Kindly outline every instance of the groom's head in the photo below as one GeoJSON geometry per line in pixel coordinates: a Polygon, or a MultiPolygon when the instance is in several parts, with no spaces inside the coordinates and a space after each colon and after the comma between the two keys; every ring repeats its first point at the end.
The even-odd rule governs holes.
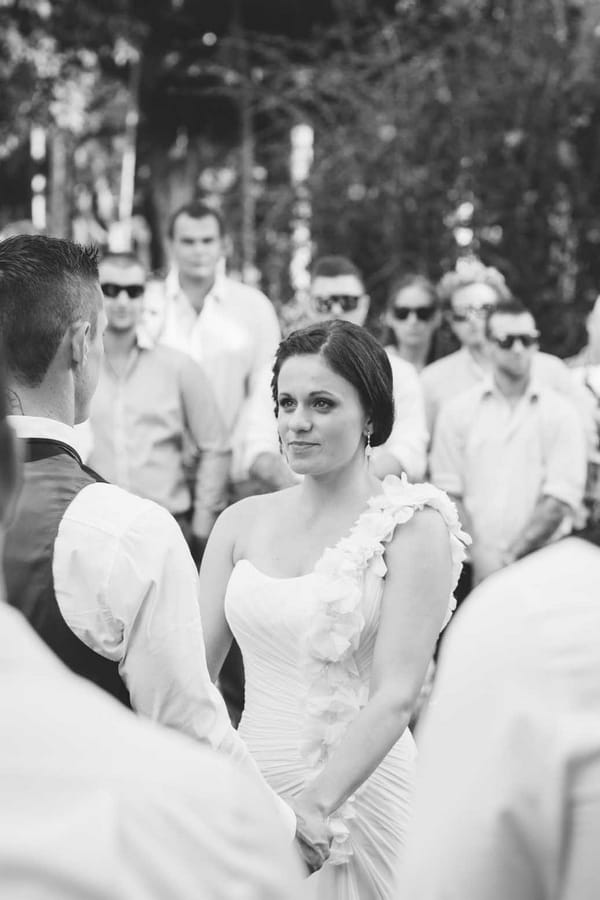
{"type": "Polygon", "coordinates": [[[37,235],[17,235],[0,242],[0,333],[4,342],[8,383],[21,405],[21,412],[28,412],[27,406],[36,414],[41,414],[36,408],[42,394],[50,400],[54,410],[66,410],[64,418],[71,425],[88,418],[89,405],[97,384],[103,347],[103,333],[106,323],[102,295],[98,278],[97,251],[68,241],[37,235]]]}

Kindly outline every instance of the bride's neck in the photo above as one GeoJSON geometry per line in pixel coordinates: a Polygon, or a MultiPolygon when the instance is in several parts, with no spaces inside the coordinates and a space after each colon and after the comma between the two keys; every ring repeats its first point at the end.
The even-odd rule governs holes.
{"type": "Polygon", "coordinates": [[[369,471],[361,460],[361,465],[316,476],[307,475],[302,484],[303,498],[306,506],[315,510],[325,507],[329,509],[351,506],[357,503],[365,503],[367,499],[377,493],[381,483],[369,471]]]}

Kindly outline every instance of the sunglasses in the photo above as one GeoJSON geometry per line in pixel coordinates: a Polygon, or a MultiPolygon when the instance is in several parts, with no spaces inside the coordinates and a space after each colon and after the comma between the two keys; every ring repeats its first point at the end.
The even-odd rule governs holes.
{"type": "Polygon", "coordinates": [[[402,321],[407,320],[413,313],[419,321],[424,322],[430,321],[436,313],[435,307],[407,307],[397,306],[393,308],[393,315],[395,319],[402,321]]]}
{"type": "Polygon", "coordinates": [[[451,311],[451,320],[458,323],[463,323],[473,318],[484,318],[494,309],[494,305],[485,305],[480,307],[467,307],[464,312],[460,312],[451,311]]]}
{"type": "Polygon", "coordinates": [[[131,300],[140,298],[145,293],[145,285],[139,284],[121,285],[113,283],[102,283],[101,286],[102,291],[105,297],[111,299],[116,299],[122,291],[125,291],[131,300]]]}
{"type": "Polygon", "coordinates": [[[317,296],[313,298],[314,305],[316,310],[321,313],[330,312],[334,306],[338,306],[343,312],[355,311],[363,295],[351,295],[341,294],[339,295],[332,295],[327,297],[317,296]]]}
{"type": "Polygon", "coordinates": [[[512,349],[516,341],[520,341],[524,348],[529,348],[537,344],[539,339],[539,333],[533,334],[509,334],[502,338],[492,336],[491,339],[500,349],[508,350],[512,349]]]}

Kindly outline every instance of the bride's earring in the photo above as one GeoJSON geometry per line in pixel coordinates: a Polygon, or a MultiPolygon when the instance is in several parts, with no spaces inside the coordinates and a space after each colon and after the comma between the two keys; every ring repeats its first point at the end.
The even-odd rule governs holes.
{"type": "Polygon", "coordinates": [[[371,459],[373,451],[371,444],[371,433],[372,432],[368,431],[366,437],[367,438],[365,448],[365,459],[368,465],[371,459]]]}

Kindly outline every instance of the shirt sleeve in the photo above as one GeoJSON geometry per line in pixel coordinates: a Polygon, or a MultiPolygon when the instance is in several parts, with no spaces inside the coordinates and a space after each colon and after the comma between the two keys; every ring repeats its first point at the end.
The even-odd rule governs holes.
{"type": "MultiPolygon", "coordinates": [[[[392,433],[383,447],[400,461],[410,480],[420,481],[425,475],[428,437],[425,415],[423,392],[417,371],[408,363],[400,372],[394,371],[394,385],[395,419],[392,433]]],[[[374,455],[378,453],[378,448],[374,448],[374,455]]]]}
{"type": "Polygon", "coordinates": [[[256,383],[260,378],[265,366],[272,366],[273,362],[281,337],[281,331],[275,310],[269,299],[262,293],[256,292],[254,308],[255,313],[252,331],[254,339],[254,357],[250,374],[249,392],[253,390],[256,383]]]}
{"type": "Polygon", "coordinates": [[[546,423],[543,427],[545,466],[545,475],[542,487],[542,494],[558,499],[566,504],[575,512],[579,511],[583,498],[587,466],[587,451],[584,427],[577,410],[562,397],[553,395],[551,402],[552,406],[552,421],[548,422],[549,410],[545,412],[546,423]]]}
{"type": "Polygon", "coordinates": [[[204,537],[208,535],[218,515],[226,507],[228,478],[231,456],[224,426],[212,388],[201,367],[191,358],[183,356],[180,372],[180,387],[186,424],[198,455],[196,472],[192,529],[194,534],[204,537]]]}
{"type": "Polygon", "coordinates": [[[443,490],[457,497],[463,497],[464,443],[461,424],[461,417],[457,412],[455,405],[451,402],[443,407],[436,425],[430,459],[431,478],[434,484],[443,490]]]}
{"type": "Polygon", "coordinates": [[[262,368],[255,381],[253,389],[248,399],[244,413],[243,426],[241,437],[240,468],[247,475],[255,459],[262,453],[269,453],[278,454],[279,450],[277,426],[270,384],[272,367],[270,362],[262,368]]]}
{"type": "Polygon", "coordinates": [[[547,379],[546,383],[566,398],[574,407],[578,414],[584,433],[588,455],[596,448],[597,435],[593,412],[590,406],[588,393],[581,379],[573,378],[574,374],[561,359],[550,354],[545,354],[541,357],[543,361],[542,374],[546,374],[547,379]]]}
{"type": "MultiPolygon", "coordinates": [[[[53,569],[56,597],[63,616],[73,632],[96,653],[118,662],[119,670],[129,692],[132,705],[137,712],[226,753],[256,778],[259,770],[231,723],[223,700],[208,673],[198,598],[197,570],[174,517],[156,504],[136,497],[112,485],[95,484],[83,489],[69,506],[60,526],[54,550],[53,569]]],[[[288,828],[292,828],[293,815],[287,806],[283,812],[288,828]]]]}

